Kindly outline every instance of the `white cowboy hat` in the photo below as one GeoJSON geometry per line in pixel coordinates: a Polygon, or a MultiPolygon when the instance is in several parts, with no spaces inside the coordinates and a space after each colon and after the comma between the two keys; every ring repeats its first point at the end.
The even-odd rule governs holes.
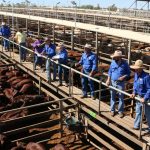
{"type": "Polygon", "coordinates": [[[130,68],[132,69],[136,69],[134,70],[139,69],[144,69],[145,67],[143,65],[143,61],[141,60],[137,60],[134,65],[131,65],[130,68]]]}
{"type": "Polygon", "coordinates": [[[124,57],[126,56],[122,55],[122,51],[118,50],[116,50],[114,54],[110,56],[111,58],[120,57],[124,57]]]}
{"type": "Polygon", "coordinates": [[[7,24],[4,22],[2,22],[2,26],[5,25],[7,24]]]}
{"type": "Polygon", "coordinates": [[[89,44],[85,44],[84,48],[86,48],[91,49],[91,45],[89,44]]]}

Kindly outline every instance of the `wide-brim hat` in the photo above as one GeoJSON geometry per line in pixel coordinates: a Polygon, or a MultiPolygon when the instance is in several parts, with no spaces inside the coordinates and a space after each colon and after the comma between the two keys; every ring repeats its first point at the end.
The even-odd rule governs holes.
{"type": "Polygon", "coordinates": [[[48,37],[47,36],[44,40],[44,42],[50,41],[52,40],[48,37]]]}
{"type": "Polygon", "coordinates": [[[84,48],[92,49],[91,48],[91,44],[85,44],[84,48]]]}
{"type": "Polygon", "coordinates": [[[132,69],[136,69],[134,70],[139,69],[144,69],[145,67],[143,65],[143,61],[141,60],[137,60],[134,65],[131,65],[130,68],[132,69]]]}
{"type": "Polygon", "coordinates": [[[58,46],[57,44],[56,50],[59,50],[64,48],[65,47],[63,43],[61,41],[59,44],[58,42],[58,46]]]}
{"type": "Polygon", "coordinates": [[[7,24],[4,22],[2,22],[2,26],[5,25],[7,24]]]}
{"type": "Polygon", "coordinates": [[[43,39],[43,36],[39,35],[38,34],[37,39],[43,39]]]}
{"type": "Polygon", "coordinates": [[[124,57],[126,56],[122,54],[122,51],[118,50],[116,50],[114,54],[109,57],[113,58],[120,57],[124,57]]]}

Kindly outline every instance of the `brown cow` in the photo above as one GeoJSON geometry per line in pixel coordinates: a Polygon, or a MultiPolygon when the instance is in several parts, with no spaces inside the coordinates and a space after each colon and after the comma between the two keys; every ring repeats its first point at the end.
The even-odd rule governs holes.
{"type": "Polygon", "coordinates": [[[31,142],[27,144],[26,149],[27,150],[46,150],[43,145],[37,143],[31,142]]]}
{"type": "Polygon", "coordinates": [[[53,149],[54,150],[68,150],[65,146],[61,144],[57,144],[53,149]]]}
{"type": "Polygon", "coordinates": [[[17,89],[21,88],[24,84],[33,83],[31,79],[23,79],[23,80],[17,83],[14,87],[17,89]]]}

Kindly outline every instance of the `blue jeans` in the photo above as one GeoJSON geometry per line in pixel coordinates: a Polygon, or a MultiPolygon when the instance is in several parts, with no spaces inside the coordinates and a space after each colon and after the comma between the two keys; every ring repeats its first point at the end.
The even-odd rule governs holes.
{"type": "MultiPolygon", "coordinates": [[[[87,96],[87,83],[88,83],[90,88],[91,96],[94,96],[94,82],[88,78],[83,76],[82,76],[81,80],[82,86],[83,95],[86,96],[87,96]]],[[[90,73],[89,71],[84,70],[81,72],[87,75],[91,74],[90,73]]]]}
{"type": "Polygon", "coordinates": [[[53,80],[56,80],[56,64],[47,60],[46,63],[47,79],[48,80],[52,79],[51,78],[51,70],[50,66],[54,67],[53,68],[53,80]]]}
{"type": "MultiPolygon", "coordinates": [[[[58,66],[58,73],[59,79],[59,83],[62,84],[62,73],[64,73],[64,79],[67,84],[68,80],[67,77],[68,79],[68,77],[66,68],[62,67],[63,66],[58,66]]],[[[66,65],[65,63],[64,65],[66,65]]]]}
{"type": "MultiPolygon", "coordinates": [[[[8,51],[9,47],[9,41],[5,39],[3,39],[3,44],[5,51],[7,49],[8,51]]],[[[7,38],[9,37],[4,37],[7,38]]]]}
{"type": "Polygon", "coordinates": [[[27,43],[20,43],[19,50],[20,56],[20,60],[21,60],[25,61],[26,59],[26,49],[25,49],[22,47],[20,46],[24,46],[25,48],[26,44],[27,43]]]}
{"type": "MultiPolygon", "coordinates": [[[[136,104],[136,114],[134,122],[134,128],[139,128],[140,126],[142,111],[142,106],[143,104],[141,102],[137,101],[136,104]]],[[[148,125],[148,126],[150,130],[150,106],[145,104],[144,106],[144,110],[148,125]]]]}
{"type": "MultiPolygon", "coordinates": [[[[115,112],[115,107],[116,97],[117,91],[113,90],[110,91],[111,96],[110,103],[111,107],[110,105],[111,112],[115,112]]],[[[124,110],[124,94],[120,93],[118,93],[119,100],[118,111],[120,113],[122,113],[124,110]]],[[[125,86],[124,82],[117,82],[112,80],[111,83],[112,86],[120,90],[124,90],[125,86]]]]}
{"type": "Polygon", "coordinates": [[[42,57],[38,57],[35,53],[34,58],[34,68],[35,70],[37,65],[43,66],[42,65],[42,57]]]}

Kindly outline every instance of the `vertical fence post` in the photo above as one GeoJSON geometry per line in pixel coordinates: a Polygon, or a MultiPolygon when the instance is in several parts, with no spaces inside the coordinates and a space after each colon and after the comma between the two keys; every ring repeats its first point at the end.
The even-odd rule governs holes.
{"type": "Polygon", "coordinates": [[[3,40],[4,40],[2,36],[1,42],[2,48],[2,53],[3,51],[3,47],[4,49],[3,44],[4,44],[3,40]]]}
{"type": "Polygon", "coordinates": [[[71,66],[69,69],[69,97],[70,97],[72,93],[71,92],[71,88],[72,84],[71,79],[71,66]]]}
{"type": "Polygon", "coordinates": [[[60,138],[62,138],[63,134],[63,105],[61,99],[59,103],[60,107],[60,138]]]}
{"type": "Polygon", "coordinates": [[[48,70],[45,71],[49,71],[46,73],[49,74],[48,83],[51,84],[51,70],[50,72],[51,67],[51,63],[50,58],[47,58],[49,66],[48,64],[48,70]]]}
{"type": "Polygon", "coordinates": [[[33,51],[33,71],[35,74],[35,55],[33,51]]]}
{"type": "Polygon", "coordinates": [[[21,56],[21,45],[19,43],[19,62],[22,63],[21,56]]]}
{"type": "MultiPolygon", "coordinates": [[[[8,48],[9,46],[8,50],[9,49],[10,58],[12,58],[11,54],[10,45],[10,40],[8,39],[6,39],[9,44],[8,48]]],[[[14,41],[13,44],[14,46],[14,41]]],[[[14,47],[13,48],[14,50],[14,47]]]]}
{"type": "Polygon", "coordinates": [[[72,96],[73,94],[73,88],[74,80],[73,75],[74,77],[74,71],[71,71],[71,80],[72,84],[71,88],[72,86],[71,91],[72,96]]]}
{"type": "Polygon", "coordinates": [[[142,127],[143,122],[144,110],[145,105],[143,103],[142,107],[142,111],[140,123],[140,130],[139,135],[139,139],[141,139],[142,127]]]}
{"type": "Polygon", "coordinates": [[[41,95],[41,77],[39,77],[39,95],[41,95]]]}
{"type": "Polygon", "coordinates": [[[101,95],[101,81],[100,79],[99,86],[99,108],[98,113],[100,116],[100,109],[101,111],[100,107],[101,95]]]}

